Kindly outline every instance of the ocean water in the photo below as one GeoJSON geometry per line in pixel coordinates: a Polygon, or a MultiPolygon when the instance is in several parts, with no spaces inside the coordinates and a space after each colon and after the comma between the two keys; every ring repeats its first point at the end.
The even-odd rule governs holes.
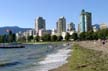
{"type": "Polygon", "coordinates": [[[51,69],[56,68],[67,62],[66,60],[70,51],[72,50],[68,49],[71,47],[69,46],[64,46],[61,44],[57,45],[51,44],[35,44],[31,45],[25,45],[25,48],[11,49],[0,49],[0,71],[47,71],[51,69]]]}

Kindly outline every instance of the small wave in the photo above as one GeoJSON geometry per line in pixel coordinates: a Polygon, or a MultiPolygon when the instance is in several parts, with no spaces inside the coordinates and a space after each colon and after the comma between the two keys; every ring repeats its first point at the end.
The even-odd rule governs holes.
{"type": "Polygon", "coordinates": [[[41,60],[44,60],[37,63],[32,63],[35,65],[37,65],[31,68],[23,70],[26,71],[47,71],[52,69],[57,68],[60,66],[61,66],[69,61],[65,60],[70,56],[70,52],[73,51],[69,48],[72,46],[65,46],[67,47],[63,47],[61,48],[60,46],[60,49],[57,49],[57,52],[55,48],[55,52],[51,53],[50,53],[43,59],[41,60]]]}
{"type": "Polygon", "coordinates": [[[37,71],[48,71],[48,70],[56,68],[68,62],[67,61],[66,59],[69,58],[67,57],[71,55],[69,55],[70,51],[73,51],[70,49],[64,48],[59,50],[57,51],[59,52],[47,55],[47,57],[43,60],[45,61],[40,61],[39,63],[41,66],[39,70],[37,71]]]}
{"type": "Polygon", "coordinates": [[[0,67],[8,67],[13,66],[21,63],[19,62],[15,61],[17,62],[5,62],[0,64],[0,67]]]}
{"type": "Polygon", "coordinates": [[[41,64],[45,64],[57,62],[64,62],[67,58],[69,55],[68,55],[71,50],[61,49],[63,50],[59,50],[58,53],[47,55],[47,56],[44,61],[38,62],[41,64]]]}

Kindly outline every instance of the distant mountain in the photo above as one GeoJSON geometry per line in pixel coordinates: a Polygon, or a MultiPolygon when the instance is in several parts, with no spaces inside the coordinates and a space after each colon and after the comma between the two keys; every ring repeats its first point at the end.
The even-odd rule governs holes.
{"type": "Polygon", "coordinates": [[[30,30],[32,28],[22,28],[15,26],[8,26],[4,27],[0,27],[0,35],[5,34],[7,34],[6,30],[10,30],[14,33],[16,33],[20,31],[23,32],[27,30],[30,30]]]}

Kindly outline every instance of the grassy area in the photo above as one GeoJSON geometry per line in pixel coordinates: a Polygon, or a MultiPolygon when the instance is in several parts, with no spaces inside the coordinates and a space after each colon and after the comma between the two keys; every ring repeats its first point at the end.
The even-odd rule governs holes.
{"type": "Polygon", "coordinates": [[[75,45],[73,47],[73,52],[71,53],[72,57],[71,55],[68,60],[69,62],[66,64],[65,64],[62,66],[56,69],[50,71],[108,71],[108,54],[103,53],[99,51],[92,50],[80,47],[81,46],[75,45]]]}

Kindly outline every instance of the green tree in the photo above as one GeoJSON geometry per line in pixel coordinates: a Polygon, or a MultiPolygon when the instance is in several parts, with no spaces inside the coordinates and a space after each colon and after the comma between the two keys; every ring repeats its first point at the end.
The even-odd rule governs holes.
{"type": "Polygon", "coordinates": [[[13,34],[11,30],[8,31],[9,34],[7,36],[6,34],[4,38],[6,42],[15,42],[16,40],[16,35],[14,33],[13,34]]]}
{"type": "Polygon", "coordinates": [[[13,34],[11,30],[9,30],[8,38],[8,42],[13,42],[13,34]]]}
{"type": "Polygon", "coordinates": [[[51,38],[52,41],[57,41],[57,36],[56,35],[52,35],[51,38]]]}
{"type": "Polygon", "coordinates": [[[93,34],[93,38],[94,40],[98,40],[98,32],[94,32],[93,34]]]}
{"type": "Polygon", "coordinates": [[[85,40],[86,38],[86,33],[84,32],[80,33],[79,36],[80,40],[85,40]]]}
{"type": "Polygon", "coordinates": [[[76,40],[78,39],[78,34],[77,33],[73,33],[71,36],[71,39],[76,40]]]}
{"type": "Polygon", "coordinates": [[[87,32],[85,34],[85,39],[88,40],[93,40],[94,39],[93,36],[93,32],[91,31],[87,32]]]}
{"type": "Polygon", "coordinates": [[[106,39],[108,36],[108,29],[101,29],[103,30],[99,30],[98,33],[98,37],[101,39],[106,39]]]}
{"type": "Polygon", "coordinates": [[[21,42],[26,42],[26,37],[24,35],[23,37],[21,37],[17,40],[21,42]]]}
{"type": "Polygon", "coordinates": [[[8,35],[4,34],[3,36],[2,34],[2,43],[4,43],[8,42],[8,35]]]}
{"type": "Polygon", "coordinates": [[[40,37],[38,36],[36,36],[35,39],[37,42],[40,41],[40,37]]]}
{"type": "Polygon", "coordinates": [[[101,30],[99,31],[98,32],[98,38],[101,39],[105,38],[105,35],[103,31],[101,30]]]}
{"type": "Polygon", "coordinates": [[[3,43],[3,37],[4,36],[0,35],[0,43],[3,43]]]}
{"type": "Polygon", "coordinates": [[[33,35],[27,37],[28,41],[29,41],[33,40],[33,35]]]}
{"type": "Polygon", "coordinates": [[[63,37],[61,35],[57,37],[58,42],[59,41],[62,41],[63,39],[63,37]]]}
{"type": "Polygon", "coordinates": [[[16,35],[14,34],[12,34],[13,38],[13,42],[17,41],[16,40],[16,35]]]}
{"type": "Polygon", "coordinates": [[[46,34],[42,36],[41,39],[41,40],[46,41],[51,41],[51,37],[50,34],[46,34]]]}
{"type": "Polygon", "coordinates": [[[68,33],[66,33],[65,39],[67,42],[70,38],[70,34],[68,33]]]}

